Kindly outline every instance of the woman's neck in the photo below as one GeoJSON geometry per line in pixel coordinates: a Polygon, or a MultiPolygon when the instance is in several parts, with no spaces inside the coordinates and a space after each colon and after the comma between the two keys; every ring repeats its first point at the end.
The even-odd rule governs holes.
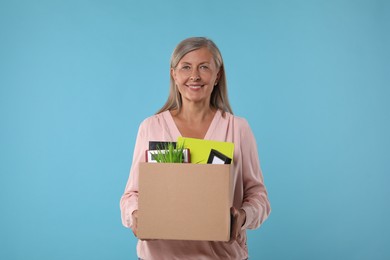
{"type": "Polygon", "coordinates": [[[209,107],[199,107],[183,106],[180,111],[176,110],[170,111],[172,116],[179,131],[183,137],[187,137],[203,139],[205,136],[208,130],[217,110],[209,107]]]}
{"type": "Polygon", "coordinates": [[[212,118],[217,110],[211,108],[210,106],[205,106],[187,105],[183,105],[180,111],[176,110],[177,111],[173,111],[173,116],[178,118],[189,123],[195,123],[207,121],[210,117],[212,118]]]}

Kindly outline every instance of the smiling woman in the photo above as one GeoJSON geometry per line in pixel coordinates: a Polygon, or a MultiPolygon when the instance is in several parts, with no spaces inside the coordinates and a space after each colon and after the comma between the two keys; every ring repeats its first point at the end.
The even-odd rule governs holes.
{"type": "Polygon", "coordinates": [[[210,101],[214,88],[217,84],[220,76],[219,69],[215,63],[211,52],[205,47],[192,51],[185,55],[179,62],[176,68],[171,68],[171,75],[176,84],[175,86],[179,91],[182,103],[182,108],[172,110],[171,113],[176,124],[182,134],[188,136],[199,138],[203,138],[215,114],[215,108],[210,107],[210,101]],[[200,116],[199,120],[193,116],[195,111],[203,110],[201,108],[210,108],[202,114],[196,113],[200,116]],[[191,120],[194,124],[186,124],[191,120]]]}
{"type": "Polygon", "coordinates": [[[144,120],[139,128],[130,175],[126,188],[121,200],[122,223],[131,229],[137,237],[138,225],[138,215],[139,163],[145,161],[144,153],[148,148],[149,140],[174,141],[181,137],[186,137],[234,143],[234,158],[232,168],[235,187],[233,191],[233,204],[231,208],[232,222],[230,243],[215,241],[138,240],[137,256],[144,259],[187,259],[234,259],[241,260],[249,258],[246,237],[246,229],[254,229],[259,227],[267,218],[270,212],[270,207],[259,161],[256,142],[253,134],[246,120],[233,115],[228,99],[225,73],[221,54],[216,46],[211,40],[201,37],[185,39],[176,48],[171,59],[171,78],[170,93],[166,103],[155,115],[144,120]]]}
{"type": "MultiPolygon", "coordinates": [[[[209,60],[210,57],[204,57],[208,63],[213,63],[216,67],[217,73],[218,73],[214,88],[211,94],[210,105],[213,109],[218,109],[232,113],[227,93],[227,88],[225,72],[222,56],[218,48],[213,41],[202,37],[195,37],[186,39],[179,43],[172,54],[170,66],[171,70],[170,87],[170,92],[167,100],[164,106],[156,113],[161,113],[161,112],[174,109],[181,110],[182,104],[182,98],[178,88],[178,82],[175,81],[173,71],[180,69],[179,64],[186,56],[195,56],[190,53],[203,49],[207,56],[207,50],[212,56],[212,60],[209,60]]],[[[193,69],[189,63],[187,68],[189,75],[193,69]]],[[[205,66],[209,64],[200,64],[205,66]]],[[[197,76],[201,75],[194,75],[197,76]]]]}
{"type": "Polygon", "coordinates": [[[171,68],[171,73],[173,78],[182,97],[182,102],[189,106],[193,103],[203,103],[199,105],[205,106],[204,105],[208,106],[210,103],[211,94],[214,88],[217,84],[220,76],[219,69],[213,59],[213,54],[205,47],[186,54],[180,61],[176,68],[171,68]]]}

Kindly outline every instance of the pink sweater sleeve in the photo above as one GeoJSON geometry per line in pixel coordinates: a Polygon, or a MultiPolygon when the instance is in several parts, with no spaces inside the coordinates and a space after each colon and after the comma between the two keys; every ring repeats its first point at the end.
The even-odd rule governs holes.
{"type": "Polygon", "coordinates": [[[242,228],[243,229],[254,229],[259,227],[267,218],[270,213],[271,209],[263,179],[257,148],[256,140],[246,120],[244,120],[243,126],[240,132],[241,143],[240,144],[242,163],[243,193],[243,201],[242,208],[246,213],[246,222],[242,228]]]}
{"type": "Polygon", "coordinates": [[[123,195],[121,196],[120,204],[122,223],[125,227],[132,228],[132,219],[131,215],[134,211],[138,209],[138,189],[139,167],[139,162],[145,162],[145,150],[148,149],[148,143],[146,139],[146,128],[145,122],[140,125],[133,154],[133,160],[128,181],[123,195]]]}

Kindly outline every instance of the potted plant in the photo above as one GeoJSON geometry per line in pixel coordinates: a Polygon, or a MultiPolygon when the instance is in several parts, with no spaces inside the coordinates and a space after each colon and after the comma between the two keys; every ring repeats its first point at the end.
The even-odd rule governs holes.
{"type": "Polygon", "coordinates": [[[153,155],[153,159],[157,161],[159,163],[183,163],[184,159],[183,153],[184,151],[184,144],[179,147],[175,147],[175,145],[171,142],[167,143],[162,146],[158,145],[156,151],[153,155]]]}

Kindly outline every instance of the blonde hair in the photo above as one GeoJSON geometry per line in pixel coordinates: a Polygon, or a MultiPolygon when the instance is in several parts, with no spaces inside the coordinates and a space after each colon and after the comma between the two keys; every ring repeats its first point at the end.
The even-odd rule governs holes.
{"type": "MultiPolygon", "coordinates": [[[[184,40],[179,43],[174,50],[171,57],[170,68],[175,69],[182,58],[188,53],[192,51],[200,49],[206,47],[210,51],[213,56],[215,64],[219,70],[220,77],[218,83],[214,88],[211,94],[210,105],[213,108],[222,110],[223,114],[226,112],[233,113],[228,99],[227,86],[225,71],[222,56],[218,48],[215,43],[211,40],[207,38],[203,37],[192,37],[184,40]]],[[[176,109],[180,111],[182,104],[182,100],[181,95],[173,78],[171,74],[170,79],[170,89],[168,98],[166,102],[160,110],[156,114],[169,110],[176,109]]]]}

